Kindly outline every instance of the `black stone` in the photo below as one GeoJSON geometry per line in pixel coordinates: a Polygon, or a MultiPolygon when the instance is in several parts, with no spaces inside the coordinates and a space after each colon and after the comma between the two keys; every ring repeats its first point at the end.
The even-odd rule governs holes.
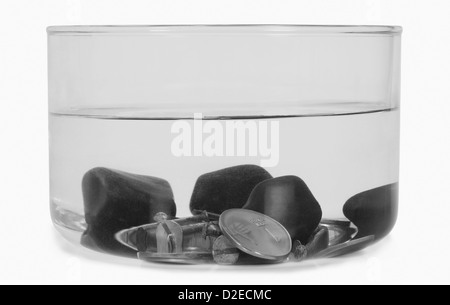
{"type": "Polygon", "coordinates": [[[264,181],[257,186],[255,188],[251,194],[247,203],[244,208],[262,213],[280,222],[289,232],[293,240],[298,240],[305,245],[318,226],[322,217],[322,209],[304,181],[298,177],[294,176],[285,176],[264,181]]]}
{"type": "Polygon", "coordinates": [[[363,192],[356,195],[349,199],[344,206],[344,215],[357,226],[359,232],[355,238],[359,238],[374,235],[376,241],[388,235],[391,231],[396,223],[398,212],[398,183],[387,185],[363,192]]]}
{"type": "Polygon", "coordinates": [[[115,238],[115,234],[122,230],[154,222],[153,218],[157,213],[162,212],[172,217],[176,216],[176,208],[171,187],[167,181],[159,178],[132,174],[105,168],[96,168],[91,170],[84,176],[82,184],[86,222],[88,226],[82,238],[82,244],[92,249],[119,255],[136,257],[137,252],[119,243],[115,238]]]}
{"type": "Polygon", "coordinates": [[[199,177],[196,183],[190,203],[190,207],[193,214],[198,214],[198,211],[205,211],[220,214],[229,209],[237,208],[241,208],[245,205],[250,194],[256,185],[265,180],[273,178],[264,168],[254,165],[242,165],[240,166],[232,167],[205,174],[199,177]]]}

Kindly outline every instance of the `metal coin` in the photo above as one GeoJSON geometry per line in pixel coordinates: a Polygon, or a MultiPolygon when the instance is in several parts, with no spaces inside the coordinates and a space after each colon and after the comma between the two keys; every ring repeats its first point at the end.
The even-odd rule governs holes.
{"type": "Polygon", "coordinates": [[[282,261],[288,257],[292,248],[292,242],[291,237],[285,227],[275,220],[263,214],[249,210],[243,209],[232,209],[224,212],[221,216],[219,222],[220,227],[223,233],[236,248],[250,255],[260,258],[276,261],[282,261]]]}

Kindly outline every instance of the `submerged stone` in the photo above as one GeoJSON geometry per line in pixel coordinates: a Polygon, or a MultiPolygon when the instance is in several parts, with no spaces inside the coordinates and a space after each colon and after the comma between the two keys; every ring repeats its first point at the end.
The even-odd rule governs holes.
{"type": "Polygon", "coordinates": [[[162,212],[174,218],[176,214],[176,208],[171,187],[167,181],[159,178],[132,174],[105,168],[96,168],[91,170],[84,176],[82,184],[87,230],[83,233],[82,244],[92,249],[113,254],[136,257],[136,251],[116,241],[115,234],[122,230],[154,222],[155,215],[162,212]]]}
{"type": "Polygon", "coordinates": [[[305,245],[318,226],[322,217],[322,212],[321,207],[304,181],[298,177],[294,176],[285,176],[264,181],[255,187],[249,198],[247,203],[244,208],[262,213],[274,219],[280,223],[287,229],[293,240],[298,240],[305,245]]]}
{"type": "Polygon", "coordinates": [[[205,211],[220,214],[227,210],[235,208],[242,208],[245,204],[255,186],[261,182],[273,178],[264,168],[254,165],[242,165],[224,169],[217,171],[205,174],[199,177],[196,183],[191,200],[190,205],[191,210],[194,214],[198,214],[198,211],[205,211]]]}
{"type": "Polygon", "coordinates": [[[398,183],[387,185],[363,192],[356,195],[349,199],[344,206],[344,213],[347,218],[357,226],[358,230],[358,235],[354,238],[359,238],[374,235],[376,241],[388,235],[393,228],[396,222],[398,213],[398,183]]]}

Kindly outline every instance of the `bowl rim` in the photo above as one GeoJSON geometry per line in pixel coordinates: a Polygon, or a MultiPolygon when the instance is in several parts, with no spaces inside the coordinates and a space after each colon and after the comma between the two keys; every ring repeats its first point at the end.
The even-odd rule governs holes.
{"type": "Polygon", "coordinates": [[[300,35],[400,35],[404,29],[400,26],[390,25],[315,25],[293,24],[183,24],[177,25],[173,24],[171,25],[78,25],[48,26],[47,31],[48,35],[119,35],[123,34],[128,35],[175,34],[251,34],[256,35],[260,34],[271,35],[277,34],[300,35]]]}

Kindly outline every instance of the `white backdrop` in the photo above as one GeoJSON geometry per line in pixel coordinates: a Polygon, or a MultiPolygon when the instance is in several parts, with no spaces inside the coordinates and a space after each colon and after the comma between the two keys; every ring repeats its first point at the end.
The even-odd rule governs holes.
{"type": "Polygon", "coordinates": [[[450,1],[443,0],[238,0],[1,0],[0,5],[0,99],[1,107],[0,130],[0,213],[0,284],[31,283],[89,284],[93,283],[162,284],[331,284],[450,283],[450,135],[450,78],[450,20],[448,16],[450,1]],[[73,246],[62,240],[52,227],[48,211],[47,87],[46,52],[46,26],[59,24],[166,24],[170,23],[282,23],[305,24],[394,24],[404,26],[403,47],[401,189],[401,206],[400,217],[396,228],[389,238],[367,251],[345,258],[309,263],[293,268],[276,266],[255,268],[184,267],[160,265],[148,265],[97,254],[73,246]]]}

